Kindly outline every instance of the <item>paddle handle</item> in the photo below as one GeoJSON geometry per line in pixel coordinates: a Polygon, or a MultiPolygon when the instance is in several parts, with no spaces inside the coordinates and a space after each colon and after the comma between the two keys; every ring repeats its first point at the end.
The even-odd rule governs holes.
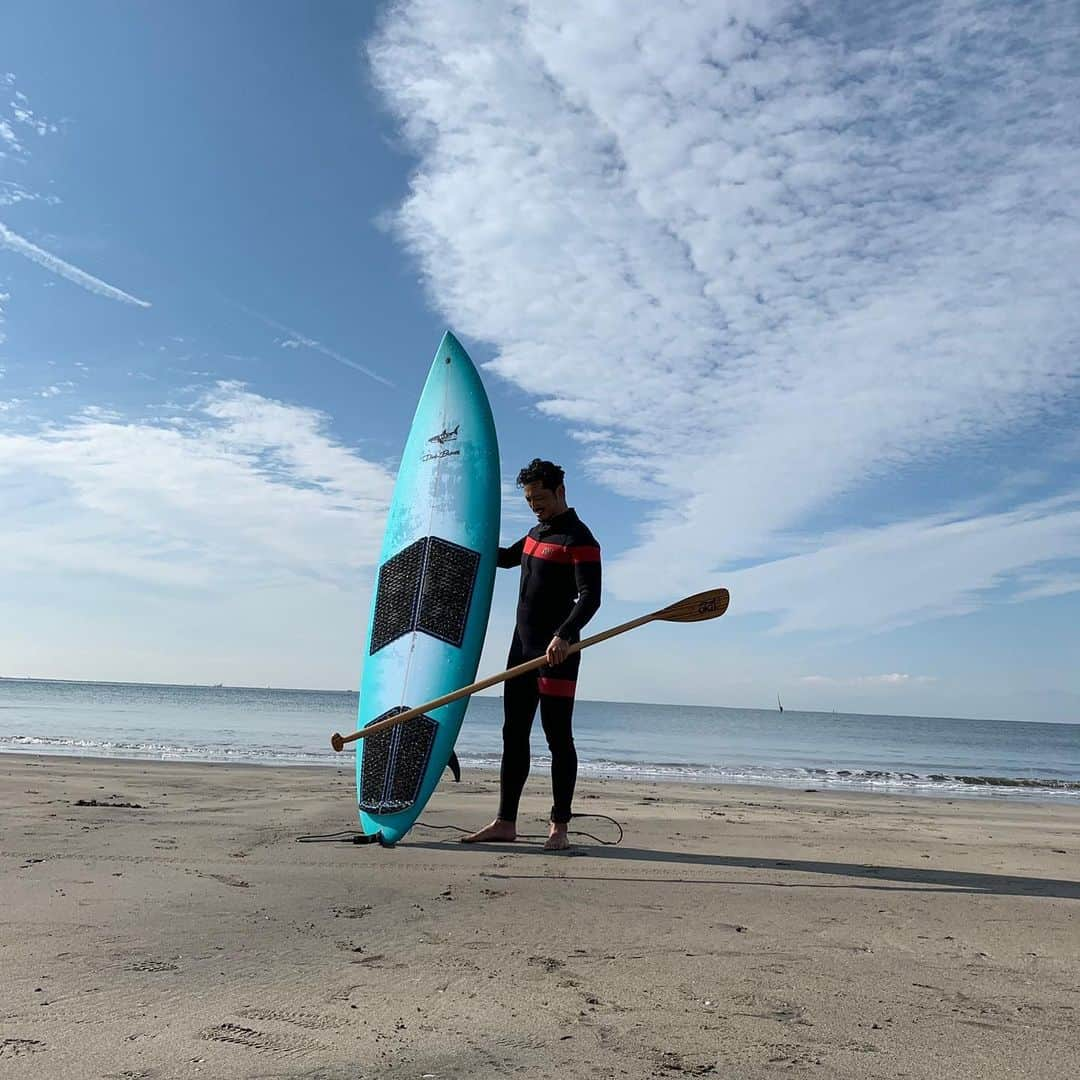
{"type": "MultiPolygon", "coordinates": [[[[340,752],[344,745],[369,736],[410,720],[418,716],[548,664],[545,656],[541,656],[464,687],[412,709],[369,725],[346,736],[334,735],[331,740],[333,748],[340,752]]],[[[597,634],[569,646],[568,655],[654,620],[658,617],[658,613],[651,613],[597,634]]]]}

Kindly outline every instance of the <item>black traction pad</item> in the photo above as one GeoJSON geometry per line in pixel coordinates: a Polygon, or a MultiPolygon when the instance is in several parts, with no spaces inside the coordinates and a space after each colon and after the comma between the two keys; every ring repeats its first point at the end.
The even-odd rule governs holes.
{"type": "MultiPolygon", "coordinates": [[[[391,814],[407,809],[416,801],[427,767],[438,726],[434,720],[424,714],[375,734],[366,739],[362,757],[359,808],[370,814],[391,814]]],[[[405,706],[397,706],[373,720],[367,726],[409,710],[405,706]]]]}
{"type": "Polygon", "coordinates": [[[460,648],[463,642],[480,559],[478,552],[431,535],[414,542],[387,560],[380,568],[369,653],[373,654],[400,637],[414,631],[422,632],[460,648]]]}

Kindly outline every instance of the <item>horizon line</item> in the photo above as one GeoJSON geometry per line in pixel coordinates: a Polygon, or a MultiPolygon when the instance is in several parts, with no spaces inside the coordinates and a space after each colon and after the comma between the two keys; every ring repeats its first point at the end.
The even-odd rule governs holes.
{"type": "MultiPolygon", "coordinates": [[[[229,684],[142,682],[127,680],[57,678],[25,675],[21,676],[0,675],[0,682],[56,683],[109,686],[135,686],[177,689],[274,691],[292,693],[358,694],[360,689],[335,689],[315,687],[294,687],[229,684]]],[[[835,716],[930,720],[957,720],[976,723],[986,722],[997,723],[1046,724],[1080,726],[1080,720],[1025,720],[1021,719],[908,714],[842,712],[838,710],[807,710],[784,706],[783,714],[822,716],[835,716]]],[[[614,705],[642,705],[653,707],[716,709],[782,714],[774,707],[727,705],[706,705],[671,702],[654,702],[580,698],[579,703],[614,705]]],[[[493,694],[476,693],[473,697],[494,698],[493,694]]]]}

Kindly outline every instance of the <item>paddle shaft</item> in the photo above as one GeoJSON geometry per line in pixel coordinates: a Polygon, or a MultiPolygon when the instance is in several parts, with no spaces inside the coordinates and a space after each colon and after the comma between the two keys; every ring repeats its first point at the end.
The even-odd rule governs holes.
{"type": "MultiPolygon", "coordinates": [[[[331,743],[338,752],[346,744],[366,737],[410,720],[418,716],[548,664],[545,656],[540,656],[404,712],[369,725],[346,736],[337,736],[331,743]]],[[[661,617],[663,612],[653,612],[587,638],[568,647],[568,655],[633,629],[661,617]]]]}

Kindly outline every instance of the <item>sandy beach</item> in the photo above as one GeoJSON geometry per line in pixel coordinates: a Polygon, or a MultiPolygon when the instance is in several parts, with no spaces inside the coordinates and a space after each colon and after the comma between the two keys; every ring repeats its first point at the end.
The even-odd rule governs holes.
{"type": "MultiPolygon", "coordinates": [[[[269,1077],[633,1077],[1065,1077],[1080,1055],[1080,807],[1023,801],[925,798],[584,781],[576,809],[615,816],[627,830],[622,845],[604,847],[585,837],[571,854],[544,854],[535,840],[473,848],[457,844],[455,832],[418,827],[397,849],[295,840],[354,827],[352,758],[341,769],[172,764],[8,755],[0,757],[0,1077],[68,1078],[269,1077]]],[[[475,773],[440,787],[422,820],[431,825],[479,826],[492,817],[496,778],[475,773]]],[[[540,835],[549,801],[547,777],[533,773],[525,798],[522,830],[540,835]]],[[[617,834],[604,820],[574,823],[606,840],[617,834]]]]}

